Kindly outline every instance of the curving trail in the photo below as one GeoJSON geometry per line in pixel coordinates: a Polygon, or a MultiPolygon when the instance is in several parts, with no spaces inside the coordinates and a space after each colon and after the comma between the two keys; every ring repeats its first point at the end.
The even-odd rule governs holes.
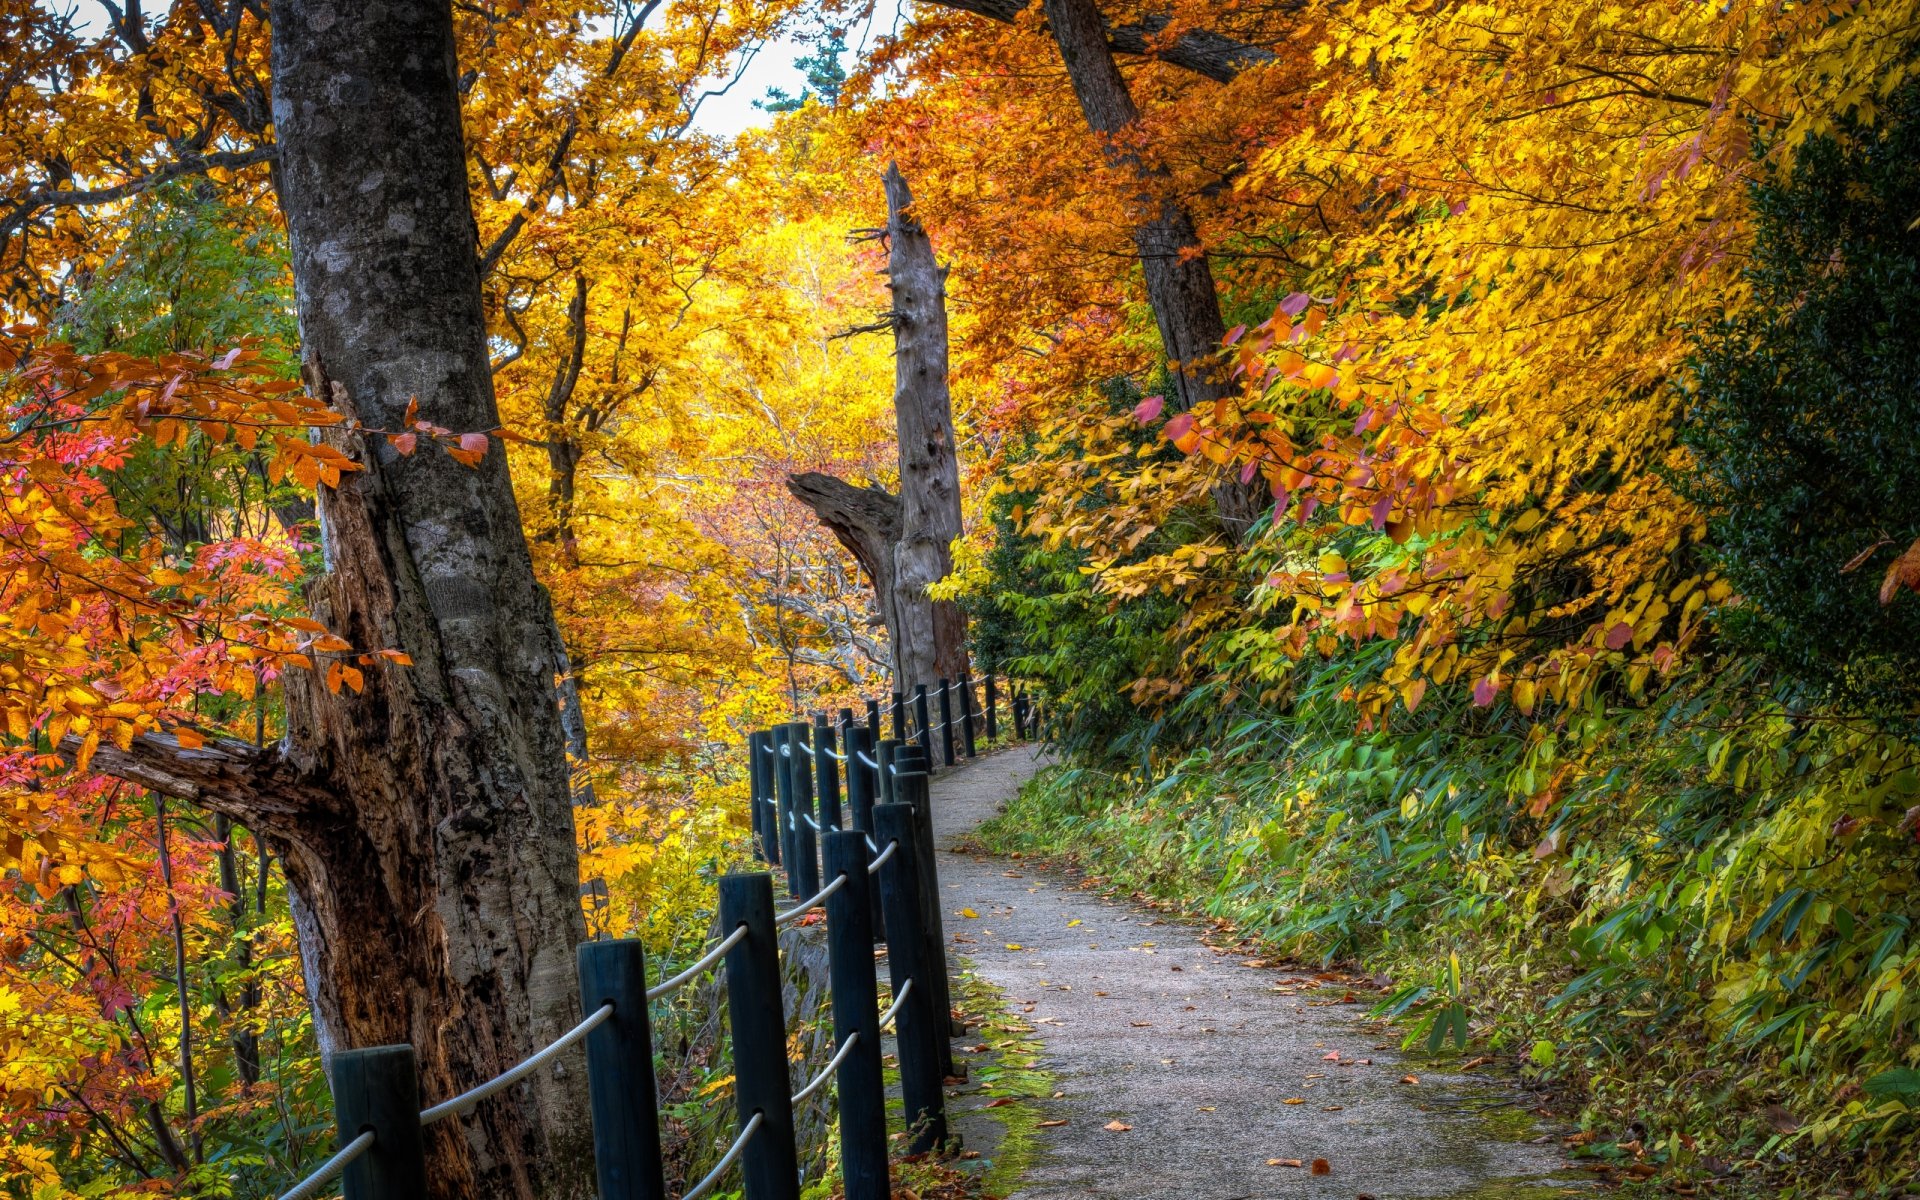
{"type": "MultiPolygon", "coordinates": [[[[1365,1008],[1343,1003],[1308,971],[1248,969],[1245,958],[1204,945],[1197,928],[1082,890],[1071,877],[1023,863],[956,850],[967,832],[994,813],[1043,762],[1034,748],[1019,745],[942,774],[933,781],[932,799],[949,948],[999,989],[1044,1045],[1041,1066],[1054,1075],[1063,1097],[1040,1100],[1043,1118],[1067,1124],[1040,1130],[1041,1150],[1012,1194],[1018,1200],[1246,1200],[1269,1197],[1452,1197],[1534,1181],[1553,1187],[1561,1158],[1552,1142],[1501,1141],[1474,1110],[1523,1113],[1525,1095],[1495,1080],[1408,1066],[1357,1020],[1365,1008]],[[1275,1159],[1328,1160],[1329,1174],[1267,1163],[1275,1159]],[[1131,1130],[1102,1128],[1116,1119],[1131,1130]]],[[[954,1101],[959,1132],[991,1158],[997,1125],[964,1093],[954,1101]]]]}

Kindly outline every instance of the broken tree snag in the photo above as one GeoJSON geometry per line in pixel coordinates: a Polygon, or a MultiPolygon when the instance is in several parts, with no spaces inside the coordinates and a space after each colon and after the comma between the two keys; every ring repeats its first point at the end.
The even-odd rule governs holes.
{"type": "MultiPolygon", "coordinates": [[[[325,798],[290,812],[231,813],[269,835],[283,856],[322,1049],[410,1042],[419,1054],[422,1095],[444,1099],[517,1063],[578,1021],[571,949],[584,936],[564,736],[552,689],[565,661],[548,599],[536,580],[503,455],[496,446],[473,468],[431,449],[403,457],[382,437],[344,441],[366,467],[318,497],[328,573],[310,589],[314,616],[355,647],[401,649],[413,664],[366,666],[363,691],[329,689],[321,673],[288,674],[286,761],[325,798]]],[[[306,376],[312,390],[371,429],[402,429],[410,400],[433,422],[463,432],[497,429],[460,124],[451,8],[447,0],[391,0],[381,6],[278,0],[272,54],[274,118],[306,376]]],[[[428,1132],[435,1195],[571,1200],[594,1192],[583,1072],[539,1071],[518,1088],[428,1132]]]]}
{"type": "MultiPolygon", "coordinates": [[[[1141,186],[1136,201],[1141,210],[1132,234],[1176,393],[1175,404],[1183,412],[1231,394],[1235,388],[1218,365],[1218,355],[1226,333],[1214,280],[1189,211],[1168,193],[1169,179],[1123,146],[1120,136],[1139,120],[1139,112],[1109,48],[1104,18],[1093,0],[1044,0],[1045,13],[1089,128],[1104,142],[1110,163],[1132,169],[1141,186]]],[[[1265,509],[1265,493],[1230,480],[1214,488],[1215,504],[1227,531],[1237,539],[1265,509]]]]}
{"type": "Polygon", "coordinates": [[[890,626],[895,684],[909,694],[916,685],[936,686],[939,679],[957,680],[967,673],[965,614],[955,602],[930,600],[926,589],[952,572],[951,544],[963,532],[957,459],[948,382],[949,365],[945,283],[948,270],[937,262],[927,232],[908,211],[913,196],[896,166],[890,166],[883,179],[888,207],[888,286],[892,294],[891,316],[895,343],[895,404],[899,454],[901,531],[893,553],[893,604],[899,624],[890,626]]]}

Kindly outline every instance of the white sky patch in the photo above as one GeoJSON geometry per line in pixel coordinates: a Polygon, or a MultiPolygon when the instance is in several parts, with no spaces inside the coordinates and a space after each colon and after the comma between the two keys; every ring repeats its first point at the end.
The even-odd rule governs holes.
{"type": "MultiPolygon", "coordinates": [[[[762,45],[726,94],[709,96],[700,104],[692,128],[716,137],[731,138],[747,130],[767,127],[775,116],[754,105],[766,98],[769,88],[778,88],[790,95],[799,95],[805,87],[804,73],[794,65],[796,59],[812,53],[812,46],[789,35],[762,45]]],[[[896,34],[907,18],[904,11],[910,0],[876,0],[871,18],[852,27],[846,37],[848,53],[843,61],[849,69],[877,39],[896,34]]],[[[716,89],[726,84],[724,77],[708,86],[716,89]]]]}

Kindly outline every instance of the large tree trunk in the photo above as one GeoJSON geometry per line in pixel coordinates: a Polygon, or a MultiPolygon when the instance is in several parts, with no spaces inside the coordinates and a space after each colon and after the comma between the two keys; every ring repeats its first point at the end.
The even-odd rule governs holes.
{"type": "MultiPolygon", "coordinates": [[[[359,648],[399,648],[413,663],[368,668],[364,693],[328,690],[318,673],[287,678],[288,734],[278,762],[264,763],[223,808],[269,835],[284,856],[322,1050],[410,1041],[420,1053],[423,1096],[440,1100],[521,1060],[578,1019],[571,949],[584,934],[563,733],[552,690],[565,660],[547,596],[536,581],[502,452],[469,469],[430,449],[404,458],[376,435],[350,445],[366,468],[319,494],[326,574],[311,590],[314,616],[359,648]]],[[[273,35],[274,115],[308,386],[371,429],[399,430],[411,400],[435,423],[465,432],[497,428],[460,131],[451,9],[446,0],[389,0],[381,6],[276,0],[273,35]]],[[[593,1189],[583,1073],[572,1064],[540,1072],[525,1086],[433,1131],[428,1143],[433,1194],[450,1197],[587,1197],[593,1189]]]]}
{"type": "Polygon", "coordinates": [[[910,694],[916,685],[934,686],[939,679],[957,680],[966,672],[965,615],[955,602],[930,600],[926,588],[947,576],[952,570],[951,543],[963,533],[957,459],[948,382],[949,365],[945,283],[948,270],[937,263],[927,232],[907,210],[913,201],[907,184],[895,165],[888,168],[884,182],[888,206],[888,286],[892,293],[891,321],[895,343],[895,405],[898,440],[901,510],[900,533],[893,552],[893,606],[899,625],[891,629],[895,685],[910,694]]]}
{"type": "MultiPolygon", "coordinates": [[[[1093,0],[1044,0],[1044,11],[1083,112],[1092,130],[1106,142],[1111,161],[1132,168],[1141,184],[1142,219],[1132,234],[1142,265],[1147,294],[1166,353],[1180,410],[1195,409],[1235,390],[1216,360],[1226,332],[1211,271],[1189,213],[1178,201],[1165,195],[1165,177],[1123,147],[1122,135],[1140,116],[1114,58],[1104,18],[1093,0]]],[[[1265,504],[1259,492],[1230,482],[1214,490],[1221,519],[1236,538],[1258,516],[1265,504]]]]}

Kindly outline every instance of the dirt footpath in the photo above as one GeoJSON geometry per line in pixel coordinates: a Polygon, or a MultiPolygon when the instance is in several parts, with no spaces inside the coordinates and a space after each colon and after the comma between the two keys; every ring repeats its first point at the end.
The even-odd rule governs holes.
{"type": "MultiPolygon", "coordinates": [[[[1366,1005],[1343,1004],[1307,971],[1248,969],[1245,958],[1203,945],[1198,929],[1078,888],[1071,879],[1019,862],[952,851],[968,831],[998,811],[1039,765],[1034,749],[1022,745],[937,776],[932,788],[945,926],[952,947],[1030,1023],[1043,1047],[1039,1066],[1053,1075],[1063,1096],[1040,1101],[1043,1119],[1067,1123],[1039,1129],[1040,1148],[1012,1195],[1022,1200],[1185,1198],[1215,1200],[1435,1197],[1566,1185],[1550,1176],[1563,1163],[1553,1144],[1501,1140],[1490,1126],[1489,1113],[1513,1125],[1526,1097],[1496,1080],[1411,1067],[1356,1020],[1366,1005]],[[1314,1159],[1326,1159],[1327,1174],[1312,1174],[1314,1159]]],[[[994,1153],[991,1119],[964,1095],[955,1108],[977,1110],[956,1123],[970,1145],[994,1153]]]]}

